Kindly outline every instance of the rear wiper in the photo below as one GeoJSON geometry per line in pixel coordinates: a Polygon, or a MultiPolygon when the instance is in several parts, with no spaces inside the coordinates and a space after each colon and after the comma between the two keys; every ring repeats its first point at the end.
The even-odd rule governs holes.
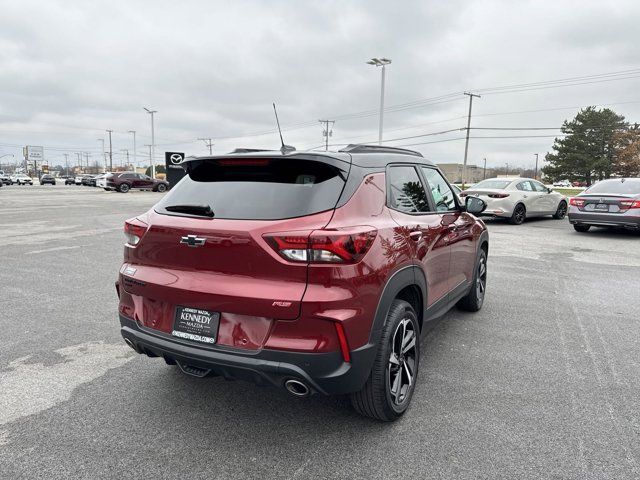
{"type": "Polygon", "coordinates": [[[181,205],[172,205],[164,207],[166,211],[184,213],[195,215],[204,216],[212,218],[214,217],[214,213],[210,206],[205,204],[185,204],[181,205]]]}

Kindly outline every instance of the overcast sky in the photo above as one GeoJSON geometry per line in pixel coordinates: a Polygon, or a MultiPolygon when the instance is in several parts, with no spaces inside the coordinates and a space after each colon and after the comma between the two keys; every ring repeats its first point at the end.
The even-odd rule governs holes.
{"type": "MultiPolygon", "coordinates": [[[[132,129],[137,131],[138,163],[149,157],[150,121],[142,106],[156,109],[157,160],[168,150],[204,155],[208,151],[199,137],[213,137],[215,153],[238,147],[279,147],[271,103],[277,102],[286,142],[300,149],[320,146],[323,142],[319,119],[335,119],[332,144],[377,141],[380,69],[364,63],[372,57],[389,57],[393,63],[387,68],[385,131],[386,140],[466,127],[468,100],[461,92],[637,69],[619,80],[586,84],[502,93],[486,93],[474,101],[472,127],[558,127],[582,106],[606,104],[632,121],[640,121],[640,64],[638,44],[640,1],[616,1],[393,1],[149,1],[0,0],[0,154],[22,155],[22,145],[42,145],[51,164],[64,164],[63,153],[90,152],[93,160],[101,158],[100,138],[108,138],[105,129],[113,129],[114,161],[119,162],[126,147],[133,153],[132,129]],[[456,93],[439,101],[417,102],[456,93]],[[408,108],[394,108],[412,102],[408,108]]],[[[553,137],[526,138],[470,139],[469,162],[480,164],[485,156],[489,166],[510,165],[532,166],[536,151],[542,155],[551,148],[553,137]]],[[[436,162],[462,162],[464,150],[463,130],[446,134],[385,142],[389,145],[425,144],[412,146],[436,162]]],[[[555,131],[476,131],[471,136],[553,135],[555,131]]]]}

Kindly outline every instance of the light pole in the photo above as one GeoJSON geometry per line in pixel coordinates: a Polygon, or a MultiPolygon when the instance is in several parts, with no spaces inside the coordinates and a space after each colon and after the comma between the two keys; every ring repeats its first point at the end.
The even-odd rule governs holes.
{"type": "Polygon", "coordinates": [[[538,164],[538,153],[536,153],[534,154],[536,158],[534,174],[534,179],[537,180],[538,164]]]}
{"type": "Polygon", "coordinates": [[[152,145],[148,144],[146,144],[143,146],[149,147],[149,157],[151,163],[152,161],[152,145]]]}
{"type": "Polygon", "coordinates": [[[137,163],[136,142],[136,131],[132,130],[131,130],[127,132],[130,133],[133,135],[133,151],[134,163],[135,167],[133,168],[137,168],[138,164],[137,163]]]}
{"type": "Polygon", "coordinates": [[[483,161],[484,161],[483,172],[483,180],[486,179],[486,158],[484,158],[483,161]]]}
{"type": "Polygon", "coordinates": [[[143,107],[145,111],[151,115],[151,132],[152,136],[151,151],[151,178],[155,178],[155,164],[154,166],[155,158],[155,144],[154,121],[154,115],[158,111],[153,110],[143,107]]]}
{"type": "Polygon", "coordinates": [[[365,63],[378,67],[382,67],[381,76],[381,85],[380,104],[379,127],[379,138],[378,143],[382,144],[383,126],[384,97],[385,81],[385,66],[392,63],[391,59],[383,58],[372,58],[371,60],[365,63]]]}

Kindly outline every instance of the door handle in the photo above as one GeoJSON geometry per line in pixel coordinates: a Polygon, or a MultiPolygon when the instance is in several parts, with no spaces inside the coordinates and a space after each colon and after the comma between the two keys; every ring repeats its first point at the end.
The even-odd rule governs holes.
{"type": "Polygon", "coordinates": [[[417,230],[409,233],[409,236],[411,240],[415,241],[419,241],[422,237],[422,231],[417,230]]]}

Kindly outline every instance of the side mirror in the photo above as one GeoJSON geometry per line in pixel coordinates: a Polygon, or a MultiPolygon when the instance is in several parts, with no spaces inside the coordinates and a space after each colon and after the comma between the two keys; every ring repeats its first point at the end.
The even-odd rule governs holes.
{"type": "Polygon", "coordinates": [[[547,192],[550,193],[554,192],[553,191],[553,189],[551,188],[547,188],[547,192]]]}
{"type": "Polygon", "coordinates": [[[465,199],[465,210],[469,213],[476,215],[481,214],[487,207],[486,202],[479,198],[471,196],[467,196],[465,199]]]}

